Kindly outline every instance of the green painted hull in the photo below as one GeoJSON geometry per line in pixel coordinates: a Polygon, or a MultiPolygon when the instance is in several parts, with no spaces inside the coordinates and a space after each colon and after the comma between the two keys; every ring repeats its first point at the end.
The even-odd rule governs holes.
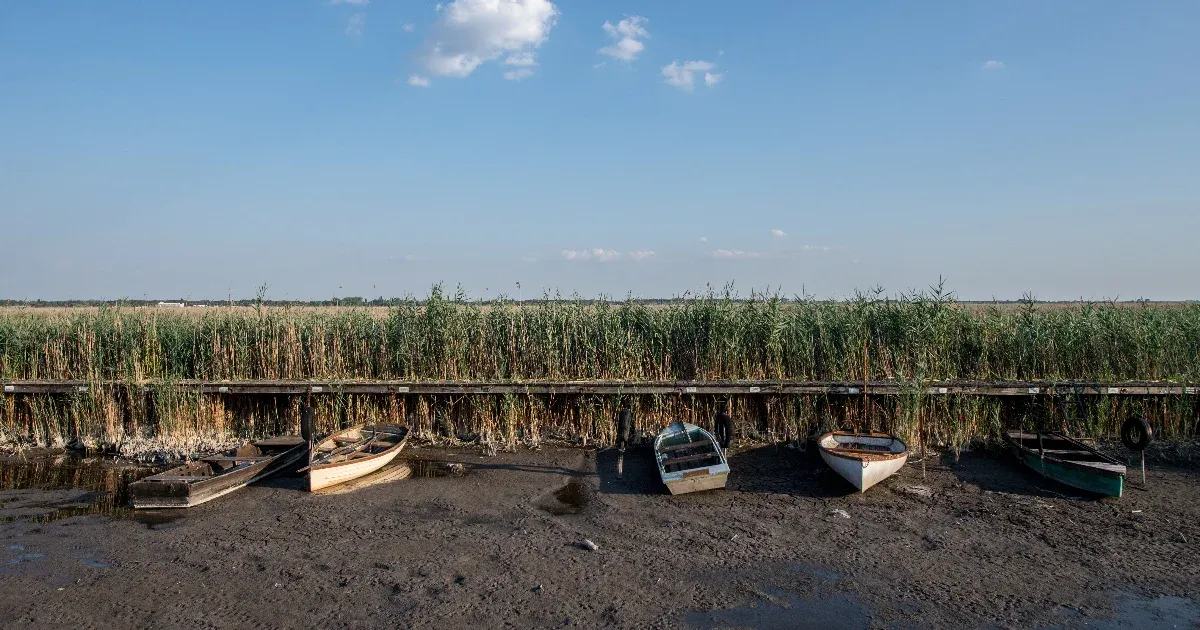
{"type": "Polygon", "coordinates": [[[1019,459],[1028,467],[1048,478],[1071,487],[1093,493],[1118,498],[1122,496],[1124,475],[1109,475],[1096,471],[1089,470],[1084,467],[1064,465],[1058,462],[1041,458],[1037,454],[1014,446],[1014,451],[1019,459]]]}

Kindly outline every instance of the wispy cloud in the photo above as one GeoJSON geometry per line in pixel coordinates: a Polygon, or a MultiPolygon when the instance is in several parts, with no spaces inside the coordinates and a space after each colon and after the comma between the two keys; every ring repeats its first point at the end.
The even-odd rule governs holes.
{"type": "Polygon", "coordinates": [[[365,6],[369,4],[371,0],[329,0],[328,4],[333,5],[343,5],[365,6]]]}
{"type": "Polygon", "coordinates": [[[1004,62],[995,60],[988,60],[982,64],[982,69],[987,70],[999,70],[1005,68],[1004,62]]]}
{"type": "MultiPolygon", "coordinates": [[[[429,75],[458,78],[464,78],[470,75],[481,65],[508,55],[534,60],[536,50],[547,38],[559,15],[559,9],[549,0],[455,0],[438,8],[439,17],[431,29],[418,55],[419,61],[429,75]]],[[[525,66],[525,72],[509,70],[504,73],[506,78],[519,79],[533,74],[532,63],[525,66]]]]}
{"type": "Polygon", "coordinates": [[[682,63],[675,61],[661,69],[662,74],[666,83],[686,92],[692,92],[695,87],[695,73],[704,73],[705,86],[712,87],[723,78],[723,74],[714,74],[710,72],[716,67],[712,62],[704,61],[687,61],[682,63]]]}
{"type": "Polygon", "coordinates": [[[707,243],[709,239],[707,237],[703,236],[699,238],[699,241],[702,243],[707,243]]]}
{"type": "Polygon", "coordinates": [[[561,254],[562,258],[569,261],[584,261],[609,262],[626,259],[636,262],[644,261],[656,256],[655,252],[651,250],[636,250],[626,254],[616,250],[597,248],[580,250],[562,249],[561,254]]]}
{"type": "Polygon", "coordinates": [[[804,245],[780,251],[763,252],[732,249],[715,249],[710,253],[711,257],[719,259],[783,259],[812,253],[829,251],[830,247],[817,245],[804,245]]]}
{"type": "Polygon", "coordinates": [[[772,236],[779,238],[783,238],[789,235],[781,229],[772,229],[771,232],[772,236]]]}
{"type": "Polygon", "coordinates": [[[605,55],[627,62],[632,62],[645,48],[644,40],[650,38],[645,26],[648,22],[647,18],[640,16],[631,16],[619,21],[615,26],[606,20],[602,27],[608,36],[615,40],[613,44],[599,49],[598,53],[605,55]]]}
{"type": "Polygon", "coordinates": [[[345,29],[346,34],[354,37],[358,37],[362,35],[365,27],[366,18],[366,14],[361,12],[353,14],[349,17],[347,25],[345,29]]]}
{"type": "Polygon", "coordinates": [[[430,82],[428,78],[418,75],[414,74],[409,76],[408,83],[410,86],[419,87],[430,87],[430,82]]]}
{"type": "Polygon", "coordinates": [[[534,75],[534,71],[530,68],[521,67],[514,70],[505,71],[502,76],[508,80],[519,81],[534,75]]]}
{"type": "Polygon", "coordinates": [[[733,249],[716,249],[711,252],[712,257],[720,259],[738,259],[761,258],[766,258],[768,254],[761,252],[746,251],[733,249]]]}
{"type": "Polygon", "coordinates": [[[415,29],[415,25],[411,23],[406,23],[401,27],[404,32],[412,33],[415,29]]]}

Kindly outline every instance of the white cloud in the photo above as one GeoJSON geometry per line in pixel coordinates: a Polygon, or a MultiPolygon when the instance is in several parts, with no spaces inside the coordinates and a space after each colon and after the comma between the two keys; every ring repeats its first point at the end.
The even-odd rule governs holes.
{"type": "Polygon", "coordinates": [[[689,61],[681,63],[674,60],[672,63],[662,68],[662,74],[667,84],[687,92],[693,91],[695,86],[695,72],[701,72],[706,73],[705,81],[707,86],[711,87],[720,80],[723,75],[711,75],[717,78],[711,82],[708,77],[708,73],[715,68],[715,64],[707,61],[689,61]]]}
{"type": "Polygon", "coordinates": [[[713,87],[723,79],[724,73],[710,73],[706,72],[704,76],[704,82],[707,87],[713,87]]]}
{"type": "Polygon", "coordinates": [[[788,236],[787,233],[782,230],[778,229],[772,229],[771,232],[772,236],[776,237],[781,238],[788,236]]]}
{"type": "Polygon", "coordinates": [[[703,243],[704,243],[708,242],[708,238],[703,236],[698,240],[703,243]]]}
{"type": "Polygon", "coordinates": [[[350,15],[345,31],[347,35],[357,37],[362,35],[365,27],[366,18],[366,14],[361,12],[350,15]]]}
{"type": "Polygon", "coordinates": [[[650,38],[645,26],[649,20],[643,16],[631,16],[619,21],[615,26],[607,21],[603,25],[604,31],[616,42],[598,50],[598,53],[628,62],[633,62],[645,48],[643,40],[650,38]]]}
{"type": "Polygon", "coordinates": [[[653,250],[638,250],[625,253],[616,250],[597,248],[580,250],[562,249],[561,254],[562,258],[569,261],[585,261],[608,262],[626,259],[638,262],[657,256],[653,250]]]}
{"type": "Polygon", "coordinates": [[[767,254],[759,252],[749,252],[741,250],[721,249],[712,250],[711,254],[714,258],[727,259],[766,258],[767,254]]]}
{"type": "Polygon", "coordinates": [[[365,6],[369,4],[371,0],[329,0],[328,4],[334,5],[338,5],[342,4],[360,6],[365,6]]]}
{"type": "Polygon", "coordinates": [[[987,70],[999,70],[1005,68],[1004,62],[995,60],[989,60],[982,64],[982,69],[987,70]]]}
{"type": "MultiPolygon", "coordinates": [[[[420,62],[431,75],[461,78],[468,76],[484,63],[498,59],[507,54],[511,58],[528,59],[530,67],[535,60],[535,49],[545,41],[556,22],[560,10],[549,0],[456,0],[438,7],[439,18],[432,28],[419,55],[420,62]]],[[[529,71],[510,78],[524,78],[533,72],[529,71]]]]}
{"type": "Polygon", "coordinates": [[[415,29],[415,25],[411,23],[406,23],[402,26],[402,30],[409,33],[413,32],[415,29]]]}
{"type": "Polygon", "coordinates": [[[430,87],[430,82],[428,78],[414,74],[409,76],[408,83],[410,86],[419,87],[430,87]]]}
{"type": "Polygon", "coordinates": [[[532,76],[535,72],[530,68],[523,67],[517,69],[504,72],[503,77],[508,80],[519,81],[525,78],[532,76]]]}

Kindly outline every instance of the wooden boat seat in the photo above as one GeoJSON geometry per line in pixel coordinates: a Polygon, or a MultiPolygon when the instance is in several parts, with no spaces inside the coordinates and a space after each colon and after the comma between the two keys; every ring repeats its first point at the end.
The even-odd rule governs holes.
{"type": "Polygon", "coordinates": [[[180,481],[185,481],[187,482],[200,480],[213,479],[215,476],[206,476],[200,475],[196,476],[180,475],[171,475],[169,476],[156,476],[145,480],[148,481],[169,482],[180,481]]]}
{"type": "Polygon", "coordinates": [[[905,453],[895,453],[888,449],[861,449],[837,447],[825,449],[831,452],[852,455],[868,455],[872,456],[891,455],[901,456],[905,453]]]}
{"type": "Polygon", "coordinates": [[[351,438],[336,436],[331,439],[337,444],[344,445],[354,444],[365,441],[360,438],[351,438]]]}
{"type": "Polygon", "coordinates": [[[199,461],[210,462],[230,462],[255,462],[268,460],[273,458],[270,456],[216,456],[203,458],[199,461]]]}
{"type": "Polygon", "coordinates": [[[660,447],[660,452],[668,452],[685,449],[705,447],[712,448],[712,444],[706,441],[702,442],[691,442],[666,446],[660,447]]]}
{"type": "Polygon", "coordinates": [[[664,466],[676,465],[678,464],[710,459],[719,459],[719,457],[714,451],[709,453],[706,453],[682,457],[672,458],[668,458],[663,462],[664,466]]]}

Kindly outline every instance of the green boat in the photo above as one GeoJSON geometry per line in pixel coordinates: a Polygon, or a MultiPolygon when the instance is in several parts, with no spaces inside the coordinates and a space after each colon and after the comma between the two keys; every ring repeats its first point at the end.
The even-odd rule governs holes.
{"type": "Polygon", "coordinates": [[[1120,498],[1127,467],[1114,459],[1079,441],[1058,433],[1029,433],[1022,430],[1009,430],[1006,435],[1018,459],[1027,466],[1046,477],[1068,486],[1091,493],[1120,498]]]}

